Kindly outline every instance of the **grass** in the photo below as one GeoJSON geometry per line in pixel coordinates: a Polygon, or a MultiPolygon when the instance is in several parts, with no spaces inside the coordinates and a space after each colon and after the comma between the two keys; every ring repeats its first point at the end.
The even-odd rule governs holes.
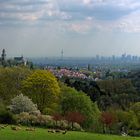
{"type": "Polygon", "coordinates": [[[25,129],[26,128],[22,127],[22,130],[16,131],[10,129],[12,128],[8,127],[7,128],[0,130],[0,140],[140,140],[140,138],[130,137],[126,137],[110,135],[104,135],[91,133],[81,132],[68,132],[65,134],[49,133],[48,134],[47,129],[44,129],[38,128],[34,131],[32,132],[25,131],[25,129]]]}

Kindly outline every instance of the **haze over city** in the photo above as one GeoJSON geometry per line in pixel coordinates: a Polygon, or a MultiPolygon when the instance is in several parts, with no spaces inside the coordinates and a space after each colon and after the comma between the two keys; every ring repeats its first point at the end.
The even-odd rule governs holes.
{"type": "Polygon", "coordinates": [[[64,56],[79,57],[92,57],[98,54],[104,56],[119,55],[120,57],[122,53],[125,53],[135,55],[140,55],[140,1],[138,0],[21,0],[0,0],[0,49],[5,48],[7,52],[8,56],[13,56],[22,54],[26,57],[41,57],[60,56],[62,48],[64,51],[64,56]]]}

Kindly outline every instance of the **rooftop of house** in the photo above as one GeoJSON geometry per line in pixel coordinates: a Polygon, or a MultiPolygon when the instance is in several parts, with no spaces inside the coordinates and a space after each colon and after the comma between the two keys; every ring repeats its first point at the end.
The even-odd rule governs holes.
{"type": "Polygon", "coordinates": [[[14,60],[19,61],[23,61],[24,57],[23,59],[23,56],[19,57],[14,57],[14,60]]]}

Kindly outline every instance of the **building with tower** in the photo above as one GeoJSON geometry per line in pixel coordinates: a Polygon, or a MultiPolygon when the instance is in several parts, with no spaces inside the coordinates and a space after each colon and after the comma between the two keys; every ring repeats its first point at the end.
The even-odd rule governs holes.
{"type": "Polygon", "coordinates": [[[2,51],[1,57],[1,61],[6,61],[6,52],[4,48],[2,51]]]}
{"type": "Polygon", "coordinates": [[[6,66],[6,52],[4,48],[2,51],[2,52],[0,60],[0,65],[5,66],[6,66]]]}
{"type": "Polygon", "coordinates": [[[23,55],[20,57],[14,57],[14,61],[18,64],[16,65],[21,64],[22,64],[26,66],[27,62],[23,56],[23,55]]]}
{"type": "Polygon", "coordinates": [[[23,56],[23,55],[20,57],[15,57],[12,59],[6,59],[6,51],[7,50],[3,49],[1,54],[0,61],[0,65],[5,67],[8,66],[15,66],[22,65],[26,66],[27,65],[27,61],[23,56]]]}

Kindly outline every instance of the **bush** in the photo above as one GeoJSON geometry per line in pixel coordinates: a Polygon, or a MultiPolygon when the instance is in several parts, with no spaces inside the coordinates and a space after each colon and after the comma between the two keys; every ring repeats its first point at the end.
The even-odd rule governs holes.
{"type": "Polygon", "coordinates": [[[6,110],[4,110],[0,112],[0,123],[5,124],[15,124],[16,122],[16,120],[13,114],[10,112],[6,110]]]}
{"type": "Polygon", "coordinates": [[[83,131],[82,127],[77,123],[74,123],[73,126],[73,130],[78,131],[83,131]]]}
{"type": "Polygon", "coordinates": [[[26,112],[22,112],[24,113],[19,113],[21,114],[17,115],[17,122],[23,125],[39,126],[41,126],[53,127],[54,125],[54,121],[51,116],[45,115],[43,115],[39,114],[41,115],[36,115],[30,114],[26,112]]]}
{"type": "Polygon", "coordinates": [[[11,124],[16,123],[16,120],[13,114],[7,110],[5,106],[3,105],[5,104],[0,103],[0,123],[4,124],[8,124],[6,123],[11,124]]]}
{"type": "Polygon", "coordinates": [[[137,130],[129,130],[128,135],[133,136],[140,136],[140,129],[139,131],[137,130]]]}
{"type": "Polygon", "coordinates": [[[25,112],[23,112],[18,115],[17,116],[17,122],[24,125],[28,125],[30,122],[29,123],[30,117],[29,113],[25,112]]]}
{"type": "Polygon", "coordinates": [[[57,123],[54,123],[56,124],[52,127],[56,128],[66,130],[64,129],[69,129],[69,126],[67,121],[65,120],[59,120],[61,121],[57,121],[57,123]]]}
{"type": "Polygon", "coordinates": [[[61,129],[68,129],[69,126],[67,121],[65,120],[61,120],[60,123],[61,129]]]}
{"type": "Polygon", "coordinates": [[[36,116],[41,114],[42,113],[38,110],[34,111],[33,111],[28,114],[32,115],[36,115],[36,116]]]}

